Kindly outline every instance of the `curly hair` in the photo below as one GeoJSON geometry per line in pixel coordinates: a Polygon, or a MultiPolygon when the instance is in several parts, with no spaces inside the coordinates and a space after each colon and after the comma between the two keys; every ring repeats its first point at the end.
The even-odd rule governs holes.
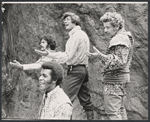
{"type": "Polygon", "coordinates": [[[64,72],[63,68],[60,64],[55,61],[48,61],[50,62],[46,62],[42,64],[42,69],[50,69],[51,71],[51,75],[50,73],[52,80],[58,81],[56,83],[56,86],[61,84],[63,79],[64,72]]]}
{"type": "Polygon", "coordinates": [[[100,19],[100,21],[104,23],[107,22],[111,22],[111,25],[114,27],[118,26],[120,30],[121,29],[124,28],[124,21],[122,17],[119,13],[115,12],[106,12],[100,19]]]}
{"type": "Polygon", "coordinates": [[[70,12],[66,12],[64,13],[62,19],[63,17],[63,21],[66,17],[70,16],[73,24],[74,22],[76,25],[80,25],[80,17],[74,13],[70,12]]]}
{"type": "Polygon", "coordinates": [[[45,36],[41,38],[40,41],[41,42],[43,38],[47,43],[47,47],[50,47],[51,50],[55,50],[56,46],[56,42],[53,40],[51,36],[45,36]]]}

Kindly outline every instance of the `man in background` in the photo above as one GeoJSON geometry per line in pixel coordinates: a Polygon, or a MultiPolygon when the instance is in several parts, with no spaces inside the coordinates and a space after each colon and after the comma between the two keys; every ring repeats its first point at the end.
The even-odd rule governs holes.
{"type": "Polygon", "coordinates": [[[103,74],[104,76],[103,82],[104,84],[104,107],[108,118],[104,118],[104,119],[113,120],[127,120],[127,116],[125,107],[124,106],[124,102],[126,95],[125,89],[126,85],[130,82],[130,66],[132,58],[133,48],[133,38],[130,32],[127,32],[124,28],[124,20],[123,20],[121,15],[115,12],[106,12],[100,19],[100,20],[103,24],[104,28],[104,32],[111,38],[109,45],[107,49],[106,54],[104,54],[99,51],[94,47],[95,52],[91,53],[87,52],[86,54],[90,57],[97,58],[102,61],[102,62],[105,66],[103,74]]]}
{"type": "Polygon", "coordinates": [[[57,56],[58,62],[62,63],[61,64],[65,63],[68,65],[68,69],[66,78],[63,81],[63,85],[62,87],[66,94],[68,95],[72,102],[73,103],[76,97],[77,96],[87,115],[87,119],[89,120],[93,119],[94,115],[93,114],[93,105],[90,99],[92,99],[91,98],[87,84],[89,80],[88,72],[87,67],[88,69],[88,58],[85,53],[90,50],[89,49],[90,45],[89,44],[89,39],[86,33],[81,29],[80,24],[80,18],[74,13],[70,12],[66,12],[63,16],[63,20],[65,28],[69,31],[69,38],[66,44],[65,48],[65,52],[63,52],[49,53],[48,56],[52,58],[56,58],[57,56]]]}

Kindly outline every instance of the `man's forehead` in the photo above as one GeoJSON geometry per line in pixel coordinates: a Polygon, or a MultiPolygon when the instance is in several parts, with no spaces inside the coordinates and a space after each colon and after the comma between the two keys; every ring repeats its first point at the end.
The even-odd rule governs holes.
{"type": "Polygon", "coordinates": [[[112,26],[110,21],[106,22],[104,22],[103,25],[104,27],[108,26],[112,26]]]}
{"type": "Polygon", "coordinates": [[[67,19],[71,19],[71,16],[69,15],[65,17],[64,20],[67,19]]]}
{"type": "Polygon", "coordinates": [[[41,72],[41,74],[47,74],[51,73],[51,69],[43,69],[42,67],[41,72]]]}

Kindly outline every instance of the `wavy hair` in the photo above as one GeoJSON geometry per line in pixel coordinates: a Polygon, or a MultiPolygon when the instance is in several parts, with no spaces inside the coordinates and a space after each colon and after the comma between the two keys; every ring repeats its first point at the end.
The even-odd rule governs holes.
{"type": "Polygon", "coordinates": [[[56,84],[56,85],[60,85],[62,83],[64,72],[63,68],[60,64],[55,61],[48,61],[50,62],[46,62],[42,64],[42,68],[44,69],[48,69],[51,70],[51,75],[50,73],[52,80],[57,81],[56,84]]]}
{"type": "Polygon", "coordinates": [[[47,43],[47,47],[50,47],[51,50],[55,50],[56,46],[56,42],[53,40],[51,36],[43,36],[40,40],[40,44],[43,38],[47,43]]]}
{"type": "Polygon", "coordinates": [[[63,17],[63,21],[66,17],[70,16],[73,24],[74,22],[75,24],[78,25],[82,24],[80,22],[80,17],[74,13],[70,12],[66,12],[64,13],[62,19],[63,17]]]}
{"type": "Polygon", "coordinates": [[[107,22],[111,22],[111,25],[114,27],[118,26],[120,30],[121,29],[124,28],[124,21],[122,17],[119,13],[115,12],[106,12],[100,19],[100,21],[104,23],[107,22]]]}

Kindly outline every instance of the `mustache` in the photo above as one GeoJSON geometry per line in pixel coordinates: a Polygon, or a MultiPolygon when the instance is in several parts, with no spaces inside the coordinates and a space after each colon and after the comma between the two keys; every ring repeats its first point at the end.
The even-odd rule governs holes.
{"type": "Polygon", "coordinates": [[[109,32],[105,32],[105,35],[109,35],[110,33],[109,32]]]}
{"type": "Polygon", "coordinates": [[[40,48],[43,48],[42,44],[41,46],[40,44],[40,48]]]}

